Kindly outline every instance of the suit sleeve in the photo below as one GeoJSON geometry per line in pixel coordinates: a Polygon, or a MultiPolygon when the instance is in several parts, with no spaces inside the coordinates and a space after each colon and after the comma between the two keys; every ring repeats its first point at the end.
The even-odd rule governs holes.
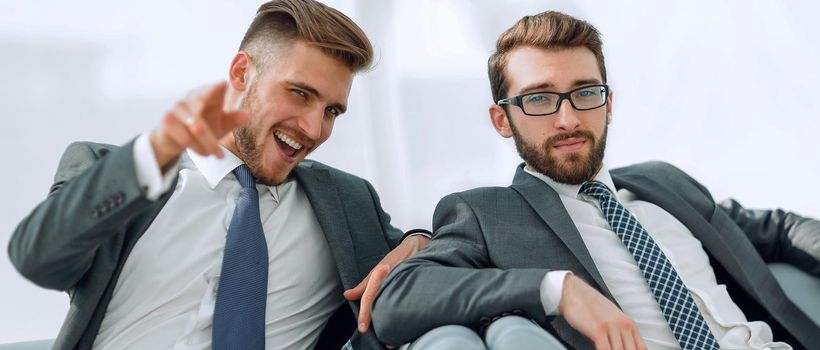
{"type": "Polygon", "coordinates": [[[722,202],[720,206],[729,216],[746,234],[764,260],[768,262],[785,262],[795,266],[815,276],[820,276],[820,221],[814,219],[803,217],[794,213],[778,209],[774,210],[754,210],[745,208],[735,200],[729,199],[722,202]]]}
{"type": "Polygon", "coordinates": [[[424,250],[396,267],[384,283],[373,309],[373,326],[380,340],[387,344],[398,345],[410,342],[430,330],[442,325],[457,324],[479,329],[483,320],[508,312],[520,312],[542,324],[547,321],[540,299],[540,284],[548,270],[540,269],[515,269],[503,270],[494,268],[485,245],[479,222],[469,206],[462,198],[455,194],[444,198],[437,207],[434,216],[435,237],[424,250]]]}
{"type": "Polygon", "coordinates": [[[379,197],[377,193],[370,183],[366,181],[364,181],[370,194],[377,212],[378,218],[386,239],[391,249],[396,248],[401,243],[401,239],[403,235],[402,231],[392,226],[390,222],[391,220],[390,215],[385,212],[381,206],[379,197]]]}
{"type": "Polygon", "coordinates": [[[136,215],[151,207],[155,203],[147,199],[137,182],[133,154],[133,143],[110,150],[106,149],[97,152],[87,143],[73,143],[63,154],[48,197],[36,207],[17,227],[10,240],[8,250],[11,261],[21,274],[36,284],[49,289],[68,290],[76,284],[89,269],[100,246],[115,238],[136,215]]]}

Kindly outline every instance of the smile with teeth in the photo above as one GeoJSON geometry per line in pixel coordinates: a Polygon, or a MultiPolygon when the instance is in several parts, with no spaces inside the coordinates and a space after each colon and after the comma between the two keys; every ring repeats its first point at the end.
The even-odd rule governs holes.
{"type": "Polygon", "coordinates": [[[275,134],[278,138],[289,146],[293,148],[298,150],[302,148],[303,146],[289,137],[283,133],[277,130],[275,134]]]}
{"type": "Polygon", "coordinates": [[[277,139],[286,145],[294,150],[292,154],[289,155],[294,156],[297,152],[303,148],[303,145],[297,142],[289,137],[285,134],[280,131],[276,130],[274,133],[277,139]]]}

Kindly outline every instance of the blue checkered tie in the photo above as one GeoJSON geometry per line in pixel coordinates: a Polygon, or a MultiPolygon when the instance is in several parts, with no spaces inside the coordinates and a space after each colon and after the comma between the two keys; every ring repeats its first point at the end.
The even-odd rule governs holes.
{"type": "Polygon", "coordinates": [[[719,344],[710,330],[688,290],[663,252],[647,232],[625,207],[615,200],[607,187],[599,181],[585,182],[581,188],[581,192],[597,199],[611,227],[633,256],[653,292],[674,335],[684,350],[697,349],[719,349],[719,344]]]}
{"type": "Polygon", "coordinates": [[[260,350],[265,348],[265,316],[267,293],[268,259],[266,242],[260,218],[258,193],[255,184],[255,179],[245,164],[236,168],[233,172],[242,187],[228,231],[225,245],[221,275],[218,287],[213,319],[212,342],[212,349],[260,350]]]}

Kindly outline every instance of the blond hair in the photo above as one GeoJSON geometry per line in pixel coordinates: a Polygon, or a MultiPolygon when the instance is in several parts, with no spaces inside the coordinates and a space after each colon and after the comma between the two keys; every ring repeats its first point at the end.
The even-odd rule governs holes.
{"type": "Polygon", "coordinates": [[[260,6],[240,45],[240,50],[249,53],[254,60],[261,61],[263,67],[277,53],[287,48],[293,40],[302,40],[321,49],[328,55],[341,61],[354,73],[368,68],[373,61],[373,51],[371,43],[361,28],[348,17],[335,9],[313,0],[274,0],[260,6]]]}

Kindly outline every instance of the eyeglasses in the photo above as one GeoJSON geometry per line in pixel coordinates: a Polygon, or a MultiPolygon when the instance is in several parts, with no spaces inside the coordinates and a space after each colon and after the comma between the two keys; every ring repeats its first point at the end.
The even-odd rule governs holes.
{"type": "Polygon", "coordinates": [[[567,99],[575,110],[582,111],[595,109],[605,105],[607,101],[609,87],[605,84],[599,84],[580,87],[564,93],[550,92],[537,92],[520,95],[503,99],[497,101],[497,105],[512,105],[520,107],[525,115],[536,116],[541,116],[554,114],[558,111],[564,99],[567,99]]]}

